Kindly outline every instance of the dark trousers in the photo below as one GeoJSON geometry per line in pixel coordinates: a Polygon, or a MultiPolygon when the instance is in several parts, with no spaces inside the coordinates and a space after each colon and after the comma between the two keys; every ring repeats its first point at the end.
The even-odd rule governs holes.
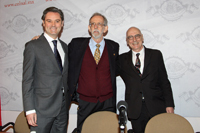
{"type": "Polygon", "coordinates": [[[113,105],[113,98],[110,98],[103,102],[102,103],[98,101],[97,103],[93,103],[85,101],[80,99],[79,102],[78,118],[77,123],[77,133],[81,133],[82,126],[86,118],[90,115],[96,112],[101,111],[108,111],[115,112],[115,107],[113,105]]]}
{"type": "Polygon", "coordinates": [[[37,114],[37,124],[38,126],[36,127],[32,127],[31,125],[31,131],[36,131],[36,133],[65,133],[67,132],[68,116],[67,110],[66,108],[66,104],[64,96],[63,95],[62,107],[60,113],[55,117],[47,117],[41,116],[37,114]]]}
{"type": "Polygon", "coordinates": [[[148,121],[150,120],[151,116],[148,111],[146,105],[144,101],[143,100],[142,105],[141,113],[138,119],[131,119],[131,122],[133,130],[134,133],[144,133],[145,128],[148,121]]]}

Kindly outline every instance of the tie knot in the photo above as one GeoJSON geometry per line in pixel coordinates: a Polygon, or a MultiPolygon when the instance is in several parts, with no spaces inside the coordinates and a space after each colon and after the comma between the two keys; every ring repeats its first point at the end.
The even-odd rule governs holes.
{"type": "Polygon", "coordinates": [[[54,40],[52,41],[55,47],[57,46],[57,40],[54,40]]]}
{"type": "Polygon", "coordinates": [[[140,53],[137,53],[136,56],[139,57],[140,53]]]}
{"type": "Polygon", "coordinates": [[[100,46],[100,44],[96,44],[96,47],[99,48],[100,46]]]}

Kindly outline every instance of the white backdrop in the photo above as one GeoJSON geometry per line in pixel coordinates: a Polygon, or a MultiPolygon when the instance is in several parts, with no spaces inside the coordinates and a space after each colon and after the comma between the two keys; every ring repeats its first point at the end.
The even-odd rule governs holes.
{"type": "MultiPolygon", "coordinates": [[[[68,44],[72,38],[81,36],[88,37],[88,25],[90,16],[95,12],[99,12],[107,16],[109,29],[106,38],[114,40],[120,44],[120,54],[129,50],[126,44],[125,37],[126,32],[129,27],[134,26],[140,28],[144,36],[145,46],[150,48],[159,49],[163,54],[164,59],[169,78],[172,86],[175,103],[175,113],[176,113],[185,117],[200,117],[200,82],[199,78],[200,74],[200,15],[200,0],[19,0],[0,0],[0,81],[1,105],[3,111],[19,111],[23,110],[21,85],[22,77],[22,72],[23,52],[25,43],[36,35],[40,35],[43,31],[41,26],[42,22],[41,18],[43,10],[50,6],[55,6],[63,10],[65,17],[64,30],[60,38],[68,44]]],[[[118,92],[117,97],[118,101],[124,99],[124,85],[122,80],[118,76],[117,81],[118,92]]],[[[70,114],[76,114],[77,105],[72,105],[70,112],[70,114]]]]}

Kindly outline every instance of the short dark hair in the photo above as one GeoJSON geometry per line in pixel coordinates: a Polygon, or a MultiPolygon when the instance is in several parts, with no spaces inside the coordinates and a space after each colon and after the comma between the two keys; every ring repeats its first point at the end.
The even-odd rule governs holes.
{"type": "Polygon", "coordinates": [[[93,14],[89,20],[89,25],[91,20],[94,16],[99,16],[103,17],[104,21],[104,25],[107,26],[108,22],[108,21],[105,16],[97,12],[93,14]]]}
{"type": "Polygon", "coordinates": [[[46,8],[43,12],[43,14],[41,18],[43,20],[45,20],[46,14],[49,12],[54,12],[59,13],[62,21],[64,20],[64,15],[62,11],[62,10],[59,9],[55,7],[50,7],[46,8]]]}

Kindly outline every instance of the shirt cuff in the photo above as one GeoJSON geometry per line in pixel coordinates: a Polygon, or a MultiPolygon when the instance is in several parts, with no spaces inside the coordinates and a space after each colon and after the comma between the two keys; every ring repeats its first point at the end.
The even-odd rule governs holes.
{"type": "Polygon", "coordinates": [[[31,113],[36,113],[36,110],[28,110],[30,111],[26,111],[26,115],[33,114],[31,113]]]}

